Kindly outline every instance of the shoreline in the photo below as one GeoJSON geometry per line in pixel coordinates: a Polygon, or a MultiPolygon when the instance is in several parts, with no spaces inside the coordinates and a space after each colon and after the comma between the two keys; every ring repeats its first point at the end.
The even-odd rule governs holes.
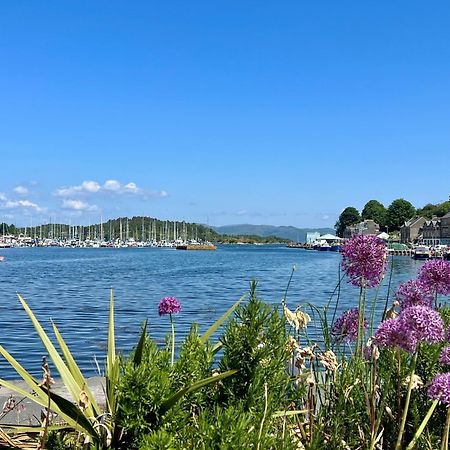
{"type": "MultiPolygon", "coordinates": [[[[0,385],[0,404],[4,410],[0,414],[0,425],[4,426],[11,425],[17,426],[18,425],[36,426],[40,425],[41,412],[43,412],[43,408],[32,400],[26,397],[21,397],[17,392],[0,385]],[[5,407],[11,398],[14,400],[15,404],[10,410],[5,411],[5,407]]],[[[93,394],[100,407],[106,406],[105,395],[104,377],[99,376],[95,376],[86,379],[93,394]]],[[[55,379],[55,384],[53,384],[51,390],[72,402],[74,401],[68,391],[61,379],[55,379]]],[[[24,380],[5,380],[29,392],[29,387],[24,380]]]]}

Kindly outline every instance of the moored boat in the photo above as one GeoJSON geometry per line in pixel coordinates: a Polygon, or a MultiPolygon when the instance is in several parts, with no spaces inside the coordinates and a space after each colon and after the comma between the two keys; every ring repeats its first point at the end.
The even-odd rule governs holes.
{"type": "Polygon", "coordinates": [[[319,247],[318,250],[321,251],[330,251],[331,249],[331,245],[326,242],[322,242],[319,247]]]}
{"type": "Polygon", "coordinates": [[[341,244],[337,243],[332,243],[331,246],[330,250],[336,252],[340,252],[341,250],[341,244]]]}
{"type": "Polygon", "coordinates": [[[414,251],[412,256],[414,259],[421,260],[425,260],[430,259],[431,255],[431,253],[429,247],[425,246],[418,246],[414,248],[414,251]]]}
{"type": "Polygon", "coordinates": [[[304,248],[304,244],[298,243],[300,242],[291,242],[285,246],[288,248],[304,248]]]}

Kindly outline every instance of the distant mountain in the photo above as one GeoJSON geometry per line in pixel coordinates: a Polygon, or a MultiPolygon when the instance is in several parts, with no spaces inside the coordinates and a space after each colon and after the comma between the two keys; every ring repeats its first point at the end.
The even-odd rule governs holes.
{"type": "Polygon", "coordinates": [[[300,242],[306,242],[306,232],[318,232],[321,234],[326,234],[328,233],[335,234],[335,230],[331,228],[298,228],[291,226],[282,226],[260,225],[240,224],[238,225],[234,225],[216,226],[210,227],[220,234],[231,235],[256,235],[264,237],[271,236],[276,236],[282,238],[300,242]]]}

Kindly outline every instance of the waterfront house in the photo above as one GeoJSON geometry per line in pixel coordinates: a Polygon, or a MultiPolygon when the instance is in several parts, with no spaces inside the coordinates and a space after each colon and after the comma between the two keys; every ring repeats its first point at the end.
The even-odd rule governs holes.
{"type": "Polygon", "coordinates": [[[413,243],[418,241],[419,237],[422,232],[423,225],[425,224],[426,220],[424,217],[416,216],[405,222],[400,229],[400,241],[403,243],[413,243]]]}
{"type": "Polygon", "coordinates": [[[440,219],[440,244],[450,246],[450,212],[449,212],[440,219]]]}
{"type": "Polygon", "coordinates": [[[434,217],[430,220],[426,220],[422,228],[422,237],[421,242],[425,245],[432,246],[441,245],[441,219],[437,218],[438,217],[434,217]]]}
{"type": "Polygon", "coordinates": [[[307,232],[306,235],[306,242],[307,244],[311,244],[316,241],[318,241],[320,237],[320,233],[318,232],[307,232]]]}
{"type": "Polygon", "coordinates": [[[380,232],[380,226],[376,222],[371,219],[367,219],[357,224],[346,227],[344,231],[343,236],[345,239],[349,239],[356,235],[378,235],[380,232]]]}

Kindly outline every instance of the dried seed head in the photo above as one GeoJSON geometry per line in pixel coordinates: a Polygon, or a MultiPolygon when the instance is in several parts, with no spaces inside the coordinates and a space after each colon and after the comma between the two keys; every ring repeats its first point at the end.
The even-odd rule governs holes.
{"type": "MultiPolygon", "coordinates": [[[[422,380],[419,375],[414,374],[412,378],[412,389],[419,389],[423,387],[425,385],[424,384],[422,380]]],[[[405,386],[409,386],[410,380],[411,379],[409,375],[408,375],[405,380],[403,384],[405,386]]]]}
{"type": "Polygon", "coordinates": [[[83,389],[80,393],[79,400],[79,404],[80,408],[84,411],[90,406],[90,402],[89,398],[87,394],[83,389]]]}
{"type": "Polygon", "coordinates": [[[337,369],[338,365],[336,356],[333,351],[329,350],[318,355],[318,358],[323,366],[325,367],[327,371],[331,372],[335,372],[337,369]]]}
{"type": "Polygon", "coordinates": [[[302,311],[299,306],[293,313],[283,302],[283,313],[285,317],[288,322],[297,332],[306,327],[311,320],[310,316],[302,311]]]}
{"type": "Polygon", "coordinates": [[[47,362],[46,356],[42,356],[42,365],[41,365],[43,372],[43,380],[40,384],[40,386],[45,386],[49,389],[51,385],[55,383],[54,379],[51,376],[51,374],[49,366],[47,362]]]}

